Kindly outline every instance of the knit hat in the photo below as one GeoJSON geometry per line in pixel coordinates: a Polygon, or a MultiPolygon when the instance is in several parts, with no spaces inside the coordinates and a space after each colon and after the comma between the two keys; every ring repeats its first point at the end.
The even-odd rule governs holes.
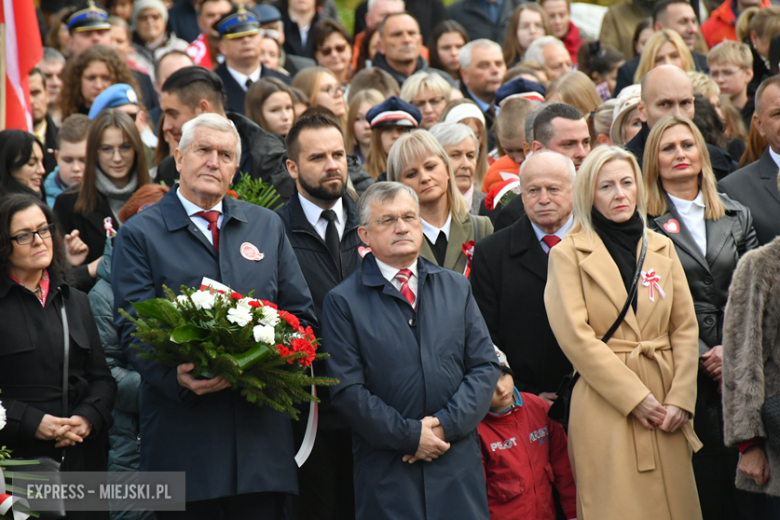
{"type": "Polygon", "coordinates": [[[495,97],[495,104],[501,108],[504,102],[512,98],[521,97],[541,103],[545,102],[546,91],[545,87],[540,83],[528,80],[521,77],[517,77],[502,85],[496,92],[495,97]]]}
{"type": "Polygon", "coordinates": [[[618,146],[622,146],[626,144],[622,140],[621,134],[625,119],[632,109],[636,108],[641,98],[641,84],[636,84],[623,88],[617,98],[617,103],[613,111],[613,120],[610,129],[610,137],[614,144],[618,146]]]}
{"type": "Polygon", "coordinates": [[[167,24],[168,20],[168,11],[164,3],[160,0],[135,0],[131,17],[131,23],[133,28],[137,27],[137,21],[138,17],[143,10],[150,8],[156,9],[161,15],[163,19],[163,23],[167,24]]]}
{"type": "Polygon", "coordinates": [[[400,126],[418,128],[422,118],[421,112],[418,108],[396,96],[392,96],[381,103],[372,107],[366,115],[366,118],[369,122],[371,129],[387,126],[400,126]]]}
{"type": "Polygon", "coordinates": [[[110,29],[111,26],[108,21],[108,13],[103,9],[95,5],[92,0],[88,3],[82,4],[75,9],[67,18],[65,22],[70,33],[110,29]]]}
{"type": "Polygon", "coordinates": [[[89,120],[94,120],[97,115],[104,109],[117,107],[130,104],[138,105],[138,97],[132,86],[125,84],[115,84],[105,90],[97,96],[90,109],[89,116],[89,120]]]}

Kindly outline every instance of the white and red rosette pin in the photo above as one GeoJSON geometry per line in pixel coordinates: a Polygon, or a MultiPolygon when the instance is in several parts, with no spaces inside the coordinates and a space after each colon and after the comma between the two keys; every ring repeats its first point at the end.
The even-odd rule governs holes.
{"type": "Polygon", "coordinates": [[[665,293],[659,284],[661,277],[657,275],[654,269],[651,269],[646,272],[644,271],[641,272],[643,279],[642,285],[648,287],[649,299],[654,302],[655,300],[655,296],[656,290],[665,300],[665,293]]]}

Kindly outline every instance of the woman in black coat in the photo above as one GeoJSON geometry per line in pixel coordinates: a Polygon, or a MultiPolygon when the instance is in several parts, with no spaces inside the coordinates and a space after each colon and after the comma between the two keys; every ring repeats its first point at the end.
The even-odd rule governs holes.
{"type": "Polygon", "coordinates": [[[644,159],[644,171],[647,197],[648,227],[670,238],[674,243],[692,293],[698,320],[700,365],[694,429],[705,447],[692,457],[704,520],[739,518],[749,494],[736,490],[734,483],[738,458],[737,449],[725,448],[721,399],[722,341],[723,317],[733,270],[744,253],[758,246],[749,209],[717,192],[716,184],[705,142],[697,127],[688,119],[677,116],[666,116],[654,126],[648,137],[644,159]]]}
{"type": "MultiPolygon", "coordinates": [[[[23,458],[47,456],[62,464],[62,471],[106,471],[105,434],[112,423],[111,413],[116,393],[116,384],[108,368],[87,295],[69,287],[64,280],[65,259],[62,241],[53,227],[56,219],[52,211],[39,199],[31,195],[13,194],[0,201],[0,335],[0,383],[3,403],[7,413],[7,424],[0,432],[0,444],[13,449],[14,455],[23,458]],[[63,366],[66,346],[62,316],[63,305],[69,330],[67,400],[63,399],[63,366]]],[[[107,513],[68,514],[68,518],[109,518],[107,513]]]]}
{"type": "Polygon", "coordinates": [[[41,142],[32,134],[19,130],[10,129],[0,132],[0,196],[12,193],[23,193],[37,196],[44,200],[43,184],[46,173],[43,163],[44,155],[44,148],[41,142]]]}

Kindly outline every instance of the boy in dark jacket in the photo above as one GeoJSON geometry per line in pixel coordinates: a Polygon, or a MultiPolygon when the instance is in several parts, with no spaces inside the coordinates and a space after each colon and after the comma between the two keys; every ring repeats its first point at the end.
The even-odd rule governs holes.
{"type": "Polygon", "coordinates": [[[567,519],[576,519],[576,491],[567,450],[567,438],[562,426],[546,417],[550,404],[533,394],[518,392],[514,385],[513,374],[507,362],[505,354],[496,348],[502,372],[495,390],[489,413],[478,426],[491,520],[515,519],[538,520],[556,520],[556,512],[552,489],[554,484],[560,495],[560,501],[567,519]]]}

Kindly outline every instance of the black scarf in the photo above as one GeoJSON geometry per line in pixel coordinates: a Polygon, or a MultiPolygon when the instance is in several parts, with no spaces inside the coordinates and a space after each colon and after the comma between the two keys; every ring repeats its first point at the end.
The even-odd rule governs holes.
{"type": "MultiPolygon", "coordinates": [[[[637,266],[637,246],[643,235],[644,223],[636,210],[631,218],[624,222],[618,223],[606,218],[594,207],[592,211],[592,217],[593,227],[603,242],[619,270],[627,292],[629,291],[637,266]]],[[[631,306],[636,310],[636,296],[631,306]]]]}

